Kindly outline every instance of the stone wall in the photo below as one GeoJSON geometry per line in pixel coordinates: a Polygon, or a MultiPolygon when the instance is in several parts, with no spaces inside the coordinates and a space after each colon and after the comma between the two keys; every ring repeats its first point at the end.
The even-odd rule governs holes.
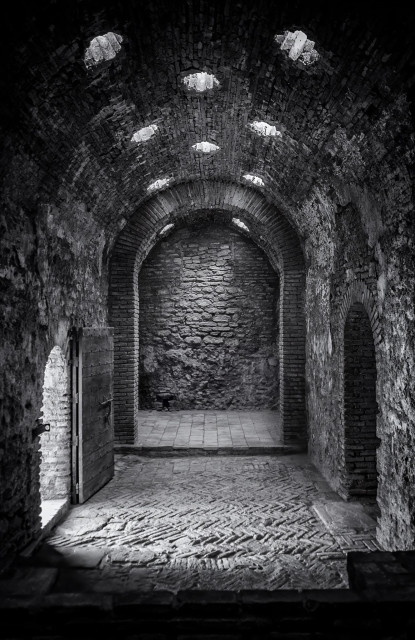
{"type": "MultiPolygon", "coordinates": [[[[344,497],[348,497],[349,475],[346,465],[344,402],[344,327],[350,304],[356,301],[363,302],[363,298],[351,299],[351,292],[365,296],[367,304],[376,307],[376,274],[373,262],[374,250],[368,244],[367,234],[362,224],[358,208],[353,202],[335,204],[328,196],[324,205],[320,204],[317,215],[321,220],[323,212],[327,218],[328,233],[322,244],[313,249],[313,263],[308,273],[307,296],[307,315],[310,319],[309,326],[307,367],[310,384],[309,405],[310,453],[313,460],[335,489],[344,497]]],[[[376,211],[372,215],[375,220],[376,211]]]]}
{"type": "MultiPolygon", "coordinates": [[[[384,189],[377,192],[337,183],[330,196],[321,192],[314,202],[314,214],[318,220],[326,220],[327,240],[312,247],[314,233],[306,241],[306,253],[311,256],[307,278],[306,314],[308,319],[307,363],[309,434],[309,449],[312,460],[342,497],[348,497],[348,472],[346,466],[344,398],[344,324],[348,310],[353,302],[362,302],[370,319],[375,349],[377,374],[376,395],[378,412],[376,434],[380,441],[377,451],[377,470],[378,478],[377,499],[380,510],[378,525],[378,539],[388,549],[414,548],[415,542],[415,517],[413,507],[414,470],[409,453],[414,447],[412,426],[415,422],[415,400],[412,389],[414,354],[413,329],[409,326],[414,313],[414,261],[410,256],[413,251],[413,207],[410,183],[405,168],[383,175],[384,189]]],[[[312,212],[310,202],[302,213],[312,212]]]]}
{"type": "Polygon", "coordinates": [[[18,145],[11,149],[10,139],[6,138],[2,159],[4,187],[0,196],[0,254],[1,258],[0,303],[1,332],[0,357],[2,372],[0,383],[1,417],[0,442],[0,571],[14,555],[40,533],[40,476],[41,454],[40,437],[32,439],[32,431],[42,415],[44,372],[52,347],[59,346],[64,352],[68,329],[72,326],[106,325],[106,299],[108,286],[103,252],[105,240],[100,226],[90,217],[85,204],[63,188],[58,195],[44,191],[45,175],[39,164],[27,156],[18,145]]]}
{"type": "Polygon", "coordinates": [[[240,409],[245,408],[258,409],[275,408],[278,404],[279,347],[278,342],[278,277],[264,253],[249,239],[225,226],[180,229],[174,232],[154,249],[143,264],[139,279],[140,327],[140,408],[154,408],[156,392],[165,387],[176,395],[174,407],[184,409],[240,409]]]}

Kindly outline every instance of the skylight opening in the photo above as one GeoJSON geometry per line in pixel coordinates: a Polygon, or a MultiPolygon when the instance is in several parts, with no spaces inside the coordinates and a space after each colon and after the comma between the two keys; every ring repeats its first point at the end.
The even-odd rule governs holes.
{"type": "Polygon", "coordinates": [[[164,235],[174,227],[174,225],[173,223],[169,223],[164,227],[163,228],[159,233],[159,235],[164,235]]]}
{"type": "Polygon", "coordinates": [[[251,174],[246,174],[242,177],[247,181],[248,181],[252,183],[256,186],[261,186],[261,187],[265,186],[265,181],[264,183],[263,179],[258,176],[251,174]]]}
{"type": "Polygon", "coordinates": [[[216,88],[220,86],[219,82],[215,76],[206,72],[197,72],[199,73],[189,74],[183,78],[183,82],[188,90],[193,90],[200,93],[216,88]]]}
{"type": "Polygon", "coordinates": [[[152,183],[147,187],[147,191],[148,193],[152,193],[165,187],[170,184],[170,183],[172,179],[170,178],[163,178],[157,180],[152,183]]]}
{"type": "Polygon", "coordinates": [[[247,232],[249,232],[249,228],[244,222],[237,218],[232,218],[232,222],[237,226],[247,232]]]}
{"type": "Polygon", "coordinates": [[[135,142],[139,143],[144,142],[148,140],[158,132],[159,128],[156,124],[153,124],[142,128],[133,135],[130,142],[135,142]]]}
{"type": "Polygon", "coordinates": [[[101,62],[115,58],[118,53],[121,49],[121,44],[123,40],[122,36],[109,31],[108,33],[96,37],[92,39],[89,46],[86,50],[84,58],[84,62],[87,68],[90,68],[97,65],[101,62]]]}
{"type": "Polygon", "coordinates": [[[218,151],[221,148],[215,144],[211,143],[207,141],[201,141],[191,146],[194,151],[206,154],[211,153],[218,151]]]}
{"type": "Polygon", "coordinates": [[[277,137],[275,136],[281,137],[282,135],[280,131],[274,126],[267,123],[263,121],[254,121],[248,124],[249,127],[259,135],[266,137],[277,137]]]}
{"type": "Polygon", "coordinates": [[[320,54],[314,49],[315,43],[307,38],[307,35],[303,32],[298,30],[293,32],[287,31],[280,35],[276,35],[274,39],[280,46],[281,50],[287,51],[289,58],[294,61],[297,60],[306,66],[308,66],[316,62],[320,58],[320,54]]]}

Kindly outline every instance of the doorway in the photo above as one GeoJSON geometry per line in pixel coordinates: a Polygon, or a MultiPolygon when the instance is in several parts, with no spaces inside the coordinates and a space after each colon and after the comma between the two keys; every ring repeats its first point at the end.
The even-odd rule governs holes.
{"type": "Polygon", "coordinates": [[[40,436],[40,451],[41,455],[40,474],[41,514],[43,528],[56,518],[61,510],[69,503],[71,483],[71,420],[70,397],[70,382],[67,363],[63,351],[59,346],[55,346],[51,351],[45,367],[43,389],[42,422],[49,425],[49,431],[43,432],[40,436]]]}

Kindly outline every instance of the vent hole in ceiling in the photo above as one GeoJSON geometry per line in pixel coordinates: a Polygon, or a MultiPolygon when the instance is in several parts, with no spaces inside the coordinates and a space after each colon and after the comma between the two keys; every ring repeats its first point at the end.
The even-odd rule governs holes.
{"type": "Polygon", "coordinates": [[[232,218],[232,220],[233,224],[234,224],[241,229],[242,229],[247,232],[249,232],[249,227],[242,221],[238,218],[232,218]]]}
{"type": "Polygon", "coordinates": [[[121,43],[123,40],[122,36],[109,31],[108,33],[96,37],[92,39],[89,46],[86,50],[84,58],[84,62],[87,68],[95,66],[104,61],[113,59],[121,49],[121,43]]]}
{"type": "Polygon", "coordinates": [[[139,143],[144,142],[148,140],[155,135],[159,128],[156,124],[153,124],[142,128],[132,135],[131,141],[139,143]]]}
{"type": "Polygon", "coordinates": [[[211,143],[207,141],[202,141],[192,145],[192,149],[197,152],[206,154],[215,152],[219,150],[220,148],[218,145],[211,143]]]}
{"type": "Polygon", "coordinates": [[[173,229],[174,225],[173,223],[170,223],[163,227],[159,233],[160,236],[164,236],[165,235],[172,229],[173,229]]]}
{"type": "Polygon", "coordinates": [[[261,187],[265,186],[263,179],[258,176],[251,174],[246,174],[242,177],[247,181],[250,182],[257,186],[261,186],[261,187]]]}
{"type": "Polygon", "coordinates": [[[183,78],[183,82],[188,90],[193,90],[200,93],[216,88],[220,86],[219,82],[215,76],[206,72],[200,72],[196,73],[190,74],[183,78]]]}
{"type": "Polygon", "coordinates": [[[304,32],[297,30],[293,32],[286,30],[283,34],[275,36],[275,40],[280,46],[281,50],[286,51],[290,59],[297,60],[306,66],[310,65],[316,62],[321,57],[314,47],[316,42],[309,40],[304,32]]]}
{"type": "Polygon", "coordinates": [[[248,124],[249,128],[259,135],[266,137],[277,137],[275,136],[281,137],[282,135],[280,131],[274,126],[264,121],[254,121],[248,124]]]}
{"type": "Polygon", "coordinates": [[[155,192],[153,191],[159,190],[165,187],[170,184],[171,180],[171,178],[162,178],[157,180],[150,184],[147,188],[147,192],[150,193],[155,192]]]}

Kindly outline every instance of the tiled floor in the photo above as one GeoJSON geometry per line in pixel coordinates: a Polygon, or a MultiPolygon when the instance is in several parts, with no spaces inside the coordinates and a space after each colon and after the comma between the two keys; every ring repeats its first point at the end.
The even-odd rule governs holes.
{"type": "Polygon", "coordinates": [[[270,448],[282,445],[279,415],[278,411],[222,411],[218,410],[202,411],[198,410],[176,411],[162,411],[151,410],[139,412],[139,433],[136,445],[140,447],[153,448],[161,447],[214,449],[221,448],[270,448]]]}

